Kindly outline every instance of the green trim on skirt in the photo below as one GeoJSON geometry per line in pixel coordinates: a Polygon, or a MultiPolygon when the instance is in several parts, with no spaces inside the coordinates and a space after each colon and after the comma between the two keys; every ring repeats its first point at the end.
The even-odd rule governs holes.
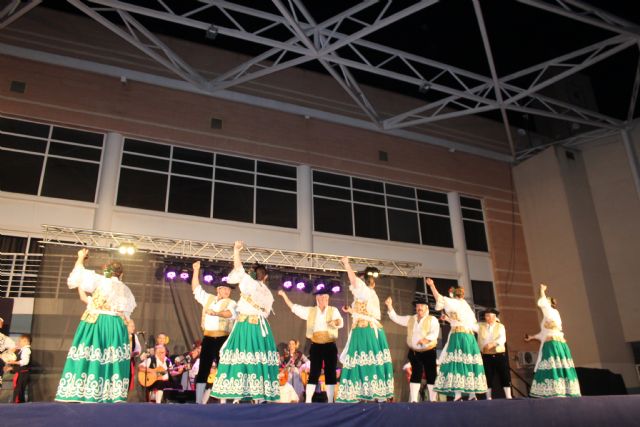
{"type": "Polygon", "coordinates": [[[75,334],[72,345],[69,350],[55,398],[56,401],[69,402],[104,403],[126,402],[130,378],[130,366],[131,348],[128,331],[123,319],[118,316],[101,314],[93,324],[81,320],[75,334]]]}
{"type": "Polygon", "coordinates": [[[441,362],[440,368],[436,380],[434,390],[440,393],[448,395],[453,395],[457,392],[466,393],[486,393],[487,389],[487,385],[484,367],[480,351],[476,340],[473,334],[462,332],[454,332],[449,335],[446,355],[441,362]]]}
{"type": "Polygon", "coordinates": [[[572,357],[569,348],[565,342],[557,341],[548,341],[543,344],[542,351],[542,356],[535,372],[529,396],[542,398],[547,397],[577,397],[581,396],[580,388],[572,357]]]}
{"type": "Polygon", "coordinates": [[[377,337],[375,328],[368,327],[357,327],[351,331],[347,353],[342,369],[336,398],[336,402],[350,402],[384,400],[393,397],[394,383],[392,362],[388,344],[384,330],[377,328],[377,337]]]}
{"type": "Polygon", "coordinates": [[[279,383],[278,379],[279,365],[279,356],[270,326],[265,319],[264,328],[267,333],[263,338],[260,323],[253,324],[247,320],[236,323],[220,354],[220,361],[215,379],[211,391],[211,396],[221,399],[240,399],[247,398],[274,401],[279,400],[279,383]]]}

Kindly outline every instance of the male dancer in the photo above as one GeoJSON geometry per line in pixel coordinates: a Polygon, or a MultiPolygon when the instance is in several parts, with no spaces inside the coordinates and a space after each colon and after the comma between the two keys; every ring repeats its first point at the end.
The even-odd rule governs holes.
{"type": "Polygon", "coordinates": [[[220,282],[215,285],[217,295],[210,294],[204,291],[199,281],[200,261],[193,263],[192,290],[196,301],[202,305],[201,326],[203,330],[203,335],[198,374],[196,376],[196,403],[207,403],[210,394],[207,388],[207,381],[213,362],[219,364],[220,350],[231,332],[236,315],[235,311],[236,303],[229,298],[231,291],[231,285],[227,282],[220,282]]]}
{"type": "Polygon", "coordinates": [[[316,307],[307,307],[292,303],[284,291],[280,290],[278,293],[295,315],[306,321],[306,337],[311,340],[310,355],[311,364],[308,382],[306,388],[306,403],[311,403],[323,365],[325,373],[327,398],[329,403],[333,403],[335,392],[337,361],[338,357],[337,348],[335,343],[338,337],[338,329],[343,328],[344,322],[338,309],[329,305],[330,288],[324,288],[315,292],[316,302],[316,307]]]}

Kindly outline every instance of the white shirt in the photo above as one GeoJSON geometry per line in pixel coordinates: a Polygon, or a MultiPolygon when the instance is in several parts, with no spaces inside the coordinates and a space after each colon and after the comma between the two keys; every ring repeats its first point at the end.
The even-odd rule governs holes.
{"type": "Polygon", "coordinates": [[[299,403],[299,398],[295,390],[291,384],[287,382],[279,387],[280,389],[280,397],[277,403],[299,403]]]}
{"type": "MultiPolygon", "coordinates": [[[[432,342],[437,341],[440,330],[440,326],[438,321],[434,316],[430,316],[427,314],[421,319],[415,322],[413,328],[411,339],[412,349],[417,350],[422,350],[425,346],[417,343],[422,339],[426,339],[432,342]],[[423,323],[430,318],[429,333],[423,336],[423,323]]],[[[411,317],[410,315],[400,316],[391,308],[388,313],[391,320],[397,324],[407,327],[411,317]]]]}
{"type": "MultiPolygon", "coordinates": [[[[356,278],[355,284],[349,286],[349,288],[353,295],[355,300],[351,307],[353,307],[356,302],[366,302],[367,313],[376,320],[380,320],[381,318],[380,302],[375,290],[366,285],[362,279],[356,278]]],[[[353,317],[357,317],[356,313],[353,317]]]]}
{"type": "Polygon", "coordinates": [[[457,327],[462,327],[477,332],[478,330],[477,320],[473,311],[469,305],[464,299],[452,298],[441,296],[437,301],[435,309],[437,311],[444,309],[449,319],[450,324],[452,328],[457,327]]]}
{"type": "MultiPolygon", "coordinates": [[[[93,293],[99,289],[101,295],[106,301],[112,314],[123,313],[125,317],[129,318],[136,305],[135,299],[129,288],[115,276],[108,278],[91,270],[88,270],[81,266],[76,266],[68,277],[67,284],[70,289],[74,289],[79,287],[86,292],[93,293]]],[[[95,307],[93,300],[90,296],[87,306],[87,311],[105,312],[99,307],[95,307]]]]}
{"type": "MultiPolygon", "coordinates": [[[[163,381],[169,381],[169,375],[168,371],[173,367],[170,360],[166,357],[162,362],[159,358],[155,357],[156,361],[156,369],[167,371],[159,378],[163,381]]],[[[150,368],[152,358],[150,356],[141,364],[147,368],[150,368]]]]}
{"type": "Polygon", "coordinates": [[[478,333],[478,344],[481,351],[483,350],[486,345],[495,342],[496,346],[504,346],[506,342],[506,331],[504,327],[500,327],[501,324],[496,321],[492,324],[484,322],[487,326],[487,336],[483,337],[478,333]],[[494,330],[498,328],[498,337],[495,341],[493,338],[494,330]]]}
{"type": "MultiPolygon", "coordinates": [[[[208,314],[205,314],[204,325],[204,329],[210,331],[216,331],[224,329],[219,326],[219,321],[221,317],[208,314]]],[[[211,294],[207,293],[200,285],[193,292],[196,301],[204,307],[208,300],[211,294]]],[[[227,305],[225,310],[229,310],[231,313],[231,318],[225,319],[223,320],[235,320],[236,316],[236,302],[230,299],[226,300],[227,305]]],[[[216,295],[214,302],[209,307],[210,310],[217,312],[224,311],[222,310],[225,300],[219,300],[216,295]]]]}
{"type": "Polygon", "coordinates": [[[532,337],[539,340],[543,343],[549,337],[564,338],[564,335],[562,331],[562,321],[559,313],[557,309],[551,307],[549,300],[544,297],[540,297],[537,303],[543,313],[543,317],[540,328],[540,332],[532,337]]]}
{"type": "MultiPolygon", "coordinates": [[[[327,306],[324,310],[316,314],[312,332],[328,331],[328,326],[326,320],[326,311],[331,306],[327,306]]],[[[296,304],[294,304],[292,308],[292,312],[299,317],[304,320],[308,319],[310,310],[318,307],[306,307],[296,304]]],[[[340,326],[337,328],[339,329],[343,327],[344,323],[343,319],[338,309],[333,309],[332,312],[331,321],[336,320],[340,320],[340,326]]]]}
{"type": "Polygon", "coordinates": [[[20,350],[19,356],[20,358],[19,362],[19,366],[25,366],[29,364],[30,363],[31,349],[30,345],[28,346],[22,347],[20,350]]]}
{"type": "Polygon", "coordinates": [[[238,314],[251,315],[259,315],[266,318],[271,311],[274,299],[272,293],[265,284],[254,279],[245,272],[243,268],[232,270],[228,277],[229,282],[234,283],[239,283],[239,287],[242,295],[250,297],[255,304],[263,309],[260,309],[251,304],[241,297],[236,306],[236,310],[238,314]]]}

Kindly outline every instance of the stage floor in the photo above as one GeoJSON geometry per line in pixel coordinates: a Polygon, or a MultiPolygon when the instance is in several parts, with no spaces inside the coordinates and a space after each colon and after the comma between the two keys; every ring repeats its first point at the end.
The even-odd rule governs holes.
{"type": "Polygon", "coordinates": [[[409,404],[405,403],[315,404],[299,404],[223,405],[165,404],[161,405],[132,403],[114,404],[80,404],[46,403],[9,404],[0,406],[0,426],[24,426],[28,427],[49,426],[134,427],[203,426],[263,427],[272,426],[284,427],[289,425],[309,427],[332,426],[395,426],[399,427],[444,425],[448,427],[457,426],[533,426],[537,427],[568,426],[640,426],[640,395],[625,396],[608,396],[561,399],[527,399],[409,404]]]}

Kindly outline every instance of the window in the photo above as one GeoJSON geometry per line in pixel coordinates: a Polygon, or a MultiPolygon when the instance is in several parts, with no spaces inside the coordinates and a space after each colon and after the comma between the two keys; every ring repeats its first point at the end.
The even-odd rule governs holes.
{"type": "Polygon", "coordinates": [[[297,169],[293,166],[278,164],[245,158],[127,138],[124,143],[117,203],[122,206],[236,221],[292,228],[297,228],[297,169]]]}
{"type": "Polygon", "coordinates": [[[482,306],[488,308],[492,308],[496,307],[496,301],[494,292],[493,283],[488,281],[482,281],[472,280],[471,283],[472,287],[473,297],[474,304],[482,306]]]}
{"type": "Polygon", "coordinates": [[[104,134],[8,118],[0,117],[0,184],[0,190],[19,193],[91,202],[95,202],[96,190],[104,138],[104,134]]]}
{"type": "Polygon", "coordinates": [[[460,199],[463,223],[466,245],[468,250],[487,252],[488,247],[481,200],[465,196],[461,196],[460,199]]]}
{"type": "Polygon", "coordinates": [[[411,187],[313,170],[314,229],[316,231],[403,242],[448,247],[453,247],[449,215],[448,201],[446,193],[417,189],[411,187]]]}

